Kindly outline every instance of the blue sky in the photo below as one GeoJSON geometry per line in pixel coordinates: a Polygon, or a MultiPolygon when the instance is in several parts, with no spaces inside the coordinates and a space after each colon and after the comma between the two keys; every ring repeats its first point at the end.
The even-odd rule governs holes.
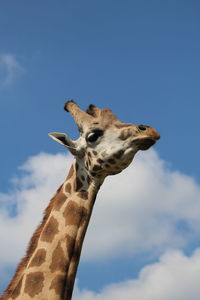
{"type": "MultiPolygon", "coordinates": [[[[166,174],[174,184],[168,185],[174,193],[174,203],[179,203],[180,191],[176,192],[180,186],[177,182],[184,182],[185,194],[193,200],[193,206],[185,206],[186,200],[180,203],[181,209],[191,211],[191,215],[172,216],[172,210],[168,208],[169,218],[162,212],[159,217],[173,219],[174,229],[181,236],[184,230],[194,233],[193,238],[175,243],[159,244],[157,253],[155,243],[150,243],[137,251],[124,252],[120,251],[114,256],[103,257],[94,254],[94,259],[83,259],[78,276],[79,294],[83,288],[96,292],[112,283],[123,282],[131,278],[139,278],[140,271],[151,263],[160,262],[160,266],[170,266],[170,258],[163,256],[167,249],[174,248],[183,255],[191,255],[200,245],[195,225],[196,219],[195,213],[199,199],[200,168],[198,161],[200,144],[199,140],[200,78],[200,2],[195,0],[185,1],[112,0],[58,1],[25,1],[19,0],[14,2],[2,0],[0,6],[0,95],[1,161],[0,202],[2,211],[15,217],[17,213],[14,196],[19,196],[24,187],[24,180],[38,172],[41,152],[49,154],[49,164],[57,158],[57,152],[62,156],[66,152],[48,138],[47,133],[53,131],[67,132],[72,138],[78,137],[76,127],[69,115],[62,109],[66,99],[74,99],[84,110],[91,102],[101,108],[108,107],[123,121],[151,125],[161,133],[161,139],[154,148],[155,152],[144,152],[136,164],[148,171],[140,160],[147,158],[148,163],[157,162],[160,167],[156,174],[166,174]],[[26,169],[18,167],[28,163],[28,158],[32,162],[26,169]],[[9,205],[5,200],[7,196],[13,198],[9,205]],[[177,189],[172,189],[177,183],[177,189]]],[[[17,259],[1,267],[8,274],[0,289],[4,287],[17,263],[17,259]]],[[[90,299],[90,295],[81,295],[78,299],[90,299]]],[[[34,187],[38,188],[32,176],[31,181],[34,187]]],[[[51,181],[48,176],[46,168],[45,178],[51,181]]],[[[96,207],[94,218],[99,213],[96,207]]],[[[26,185],[25,190],[33,188],[26,185]]],[[[68,173],[65,168],[62,174],[68,173]]],[[[59,172],[60,180],[64,179],[59,172]]],[[[106,299],[105,293],[101,299],[106,299]]],[[[55,179],[54,185],[59,184],[55,179]]],[[[7,224],[11,226],[7,217],[7,224]]],[[[161,180],[156,184],[162,184],[161,180]]]]}

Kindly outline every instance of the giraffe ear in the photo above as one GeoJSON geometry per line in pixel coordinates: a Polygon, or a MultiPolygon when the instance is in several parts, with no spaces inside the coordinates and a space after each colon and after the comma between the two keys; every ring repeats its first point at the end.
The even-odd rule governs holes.
{"type": "Polygon", "coordinates": [[[73,155],[77,155],[77,152],[75,142],[70,139],[65,133],[64,133],[53,132],[48,134],[49,136],[50,137],[55,141],[69,149],[69,150],[73,155]]]}

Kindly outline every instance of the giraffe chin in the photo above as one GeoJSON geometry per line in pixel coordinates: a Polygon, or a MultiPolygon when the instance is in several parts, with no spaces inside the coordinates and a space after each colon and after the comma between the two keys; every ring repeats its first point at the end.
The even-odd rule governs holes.
{"type": "Polygon", "coordinates": [[[135,145],[137,145],[140,151],[141,150],[147,150],[152,146],[154,145],[156,141],[154,139],[148,138],[142,138],[134,141],[135,145]]]}

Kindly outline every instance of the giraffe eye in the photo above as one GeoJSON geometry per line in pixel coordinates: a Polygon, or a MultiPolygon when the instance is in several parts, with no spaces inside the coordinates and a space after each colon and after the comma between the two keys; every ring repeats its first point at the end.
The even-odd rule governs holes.
{"type": "Polygon", "coordinates": [[[93,131],[88,134],[86,138],[86,141],[92,143],[92,142],[96,142],[99,137],[103,135],[103,131],[99,129],[97,129],[93,131]]]}

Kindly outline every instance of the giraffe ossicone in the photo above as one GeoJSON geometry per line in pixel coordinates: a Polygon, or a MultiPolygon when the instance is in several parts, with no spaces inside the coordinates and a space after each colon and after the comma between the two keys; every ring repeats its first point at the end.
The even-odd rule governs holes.
{"type": "Polygon", "coordinates": [[[31,239],[25,256],[19,265],[11,282],[0,299],[3,300],[10,300],[14,299],[21,300],[49,300],[70,300],[72,296],[74,282],[78,266],[83,242],[84,238],[98,191],[106,176],[117,174],[126,168],[132,161],[137,151],[149,149],[160,137],[156,130],[148,126],[121,122],[113,113],[109,108],[100,109],[91,104],[84,113],[74,101],[69,101],[64,105],[65,110],[71,114],[77,125],[81,136],[75,141],[72,140],[64,133],[53,132],[48,135],[54,140],[67,148],[75,158],[66,179],[50,202],[44,213],[43,221],[36,230],[31,239]]]}

